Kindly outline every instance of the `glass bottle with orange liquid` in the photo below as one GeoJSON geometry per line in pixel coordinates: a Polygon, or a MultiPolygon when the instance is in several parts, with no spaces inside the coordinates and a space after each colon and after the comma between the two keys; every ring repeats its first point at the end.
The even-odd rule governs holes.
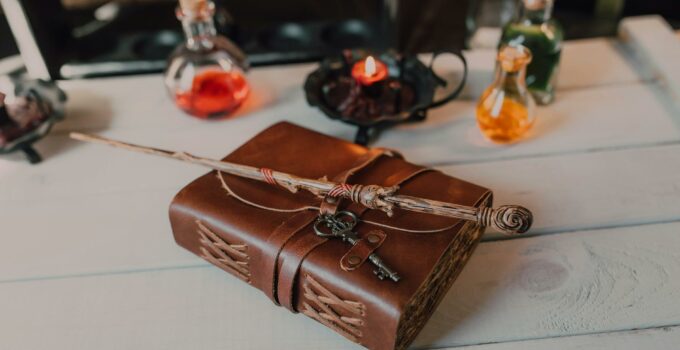
{"type": "Polygon", "coordinates": [[[213,19],[215,10],[214,3],[209,0],[180,0],[180,5],[177,9],[177,17],[181,21],[186,38],[186,42],[179,46],[170,57],[165,72],[165,84],[176,105],[190,115],[204,119],[218,119],[226,117],[238,109],[249,94],[249,85],[244,75],[245,55],[228,39],[217,34],[213,19]]]}
{"type": "Polygon", "coordinates": [[[480,98],[476,110],[478,126],[484,135],[492,141],[500,143],[511,143],[520,139],[530,130],[536,120],[536,111],[535,102],[528,90],[525,80],[527,64],[532,60],[531,52],[526,47],[519,45],[502,45],[499,50],[497,57],[495,80],[484,92],[480,98]]]}

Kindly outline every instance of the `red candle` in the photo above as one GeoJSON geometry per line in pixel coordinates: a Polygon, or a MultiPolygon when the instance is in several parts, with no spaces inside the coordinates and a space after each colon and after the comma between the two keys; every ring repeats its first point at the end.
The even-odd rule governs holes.
{"type": "Polygon", "coordinates": [[[374,59],[372,56],[368,56],[366,59],[355,63],[352,68],[352,77],[361,84],[367,86],[371,85],[376,82],[383,80],[388,76],[388,69],[386,64],[379,60],[374,59]]]}

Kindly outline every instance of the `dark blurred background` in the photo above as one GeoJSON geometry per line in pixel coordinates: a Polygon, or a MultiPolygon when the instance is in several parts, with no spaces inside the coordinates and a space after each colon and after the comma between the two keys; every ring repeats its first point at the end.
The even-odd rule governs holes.
{"type": "MultiPolygon", "coordinates": [[[[463,48],[470,43],[469,38],[479,27],[506,20],[514,10],[514,0],[249,0],[216,0],[217,10],[215,19],[219,31],[233,40],[245,50],[254,66],[318,60],[325,55],[350,47],[384,48],[391,47],[410,52],[423,52],[451,48],[463,48]]],[[[17,45],[4,13],[10,13],[12,27],[19,28],[21,41],[34,41],[39,52],[34,55],[45,67],[51,78],[67,78],[153,72],[162,70],[165,59],[183,37],[174,12],[176,0],[1,0],[4,10],[0,20],[0,58],[18,54],[17,45]]],[[[615,35],[619,19],[626,16],[645,14],[660,14],[677,29],[680,25],[679,0],[556,0],[554,15],[564,26],[567,39],[615,35]]]]}

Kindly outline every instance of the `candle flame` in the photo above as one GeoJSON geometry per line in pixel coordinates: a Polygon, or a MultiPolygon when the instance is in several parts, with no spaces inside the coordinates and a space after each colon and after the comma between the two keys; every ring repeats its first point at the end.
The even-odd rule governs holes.
{"type": "Polygon", "coordinates": [[[365,76],[372,76],[376,74],[376,65],[375,60],[372,56],[368,56],[365,61],[365,63],[364,72],[365,76]]]}

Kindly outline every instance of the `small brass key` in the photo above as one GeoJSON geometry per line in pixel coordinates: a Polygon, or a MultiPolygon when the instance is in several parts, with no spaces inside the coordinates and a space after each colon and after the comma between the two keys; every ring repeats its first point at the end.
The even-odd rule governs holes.
{"type": "MultiPolygon", "coordinates": [[[[349,211],[341,211],[333,215],[325,215],[319,216],[314,225],[314,231],[318,236],[326,238],[339,238],[353,246],[359,241],[359,236],[353,230],[359,220],[355,214],[349,211]]],[[[373,273],[381,280],[388,278],[395,282],[399,281],[400,277],[395,271],[385,264],[381,258],[376,253],[369,255],[368,259],[376,268],[373,273]]]]}

